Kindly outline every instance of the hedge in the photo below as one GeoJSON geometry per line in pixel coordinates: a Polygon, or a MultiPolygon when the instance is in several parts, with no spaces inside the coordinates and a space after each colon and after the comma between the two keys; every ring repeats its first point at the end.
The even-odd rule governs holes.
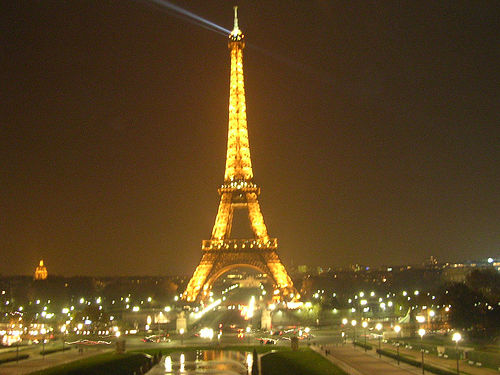
{"type": "Polygon", "coordinates": [[[2,359],[0,359],[0,364],[17,361],[17,360],[21,360],[29,358],[29,354],[20,354],[22,355],[9,357],[2,359]]]}
{"type": "Polygon", "coordinates": [[[368,350],[372,350],[373,349],[372,345],[368,344],[364,344],[364,343],[358,341],[354,341],[354,345],[364,348],[368,350]]]}
{"type": "MultiPolygon", "coordinates": [[[[442,375],[456,375],[456,371],[451,371],[443,369],[424,363],[424,369],[435,374],[442,375]]],[[[421,368],[423,364],[419,361],[405,357],[399,356],[399,361],[421,368]]],[[[398,360],[398,355],[388,351],[376,349],[376,353],[398,360]]]]}
{"type": "Polygon", "coordinates": [[[480,362],[483,366],[491,368],[496,369],[500,368],[500,354],[493,353],[489,352],[479,351],[472,351],[467,353],[467,359],[476,362],[480,362]]]}
{"type": "Polygon", "coordinates": [[[422,348],[428,353],[436,355],[438,354],[437,347],[435,344],[424,343],[420,342],[413,341],[397,340],[386,340],[390,343],[397,343],[399,342],[401,346],[405,345],[409,345],[414,350],[418,350],[419,352],[422,348]]]}
{"type": "Polygon", "coordinates": [[[447,357],[449,359],[457,359],[457,356],[460,360],[461,358],[461,351],[456,349],[455,347],[445,347],[444,353],[447,357]]]}
{"type": "Polygon", "coordinates": [[[48,349],[44,351],[40,351],[40,355],[48,355],[54,353],[60,352],[62,351],[66,351],[71,349],[71,347],[66,347],[63,349],[64,348],[60,348],[48,349]]]}

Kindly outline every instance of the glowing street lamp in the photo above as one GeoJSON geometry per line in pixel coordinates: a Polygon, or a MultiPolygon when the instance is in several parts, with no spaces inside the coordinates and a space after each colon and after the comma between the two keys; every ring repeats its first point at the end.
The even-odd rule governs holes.
{"type": "Polygon", "coordinates": [[[40,332],[43,336],[42,341],[42,350],[43,360],[45,357],[45,335],[47,331],[46,330],[43,326],[40,331],[40,332]]]}
{"type": "MultiPolygon", "coordinates": [[[[342,333],[343,342],[345,345],[347,338],[347,336],[343,330],[342,333]]],[[[342,322],[342,325],[346,326],[348,324],[348,320],[347,318],[343,318],[341,322],[342,322]]]]}
{"type": "Polygon", "coordinates": [[[421,344],[422,362],[422,374],[426,373],[425,372],[424,365],[424,357],[423,340],[423,336],[424,336],[426,332],[425,329],[422,328],[418,330],[418,334],[420,335],[421,339],[421,344]]]}
{"type": "Polygon", "coordinates": [[[368,325],[367,321],[363,321],[362,324],[363,329],[364,327],[364,349],[366,353],[367,349],[366,346],[367,344],[366,339],[367,341],[366,333],[366,329],[368,325]]]}
{"type": "Polygon", "coordinates": [[[356,327],[357,321],[353,319],[351,322],[351,324],[353,327],[353,346],[355,346],[356,334],[356,327]]]}
{"type": "Polygon", "coordinates": [[[462,338],[461,334],[459,332],[455,332],[452,337],[452,340],[455,341],[456,345],[457,366],[457,374],[459,375],[459,360],[460,356],[458,350],[458,343],[462,338]]]}
{"type": "Polygon", "coordinates": [[[382,329],[383,328],[381,323],[377,323],[375,327],[375,329],[379,332],[378,337],[379,341],[378,345],[379,343],[379,358],[381,358],[381,352],[380,354],[381,346],[381,336],[380,332],[382,329]]]}
{"type": "Polygon", "coordinates": [[[394,330],[397,334],[398,338],[397,345],[397,361],[398,365],[400,364],[400,360],[399,345],[400,347],[399,339],[401,330],[401,326],[397,325],[394,328],[394,330]]]}
{"type": "Polygon", "coordinates": [[[62,337],[62,351],[64,352],[65,341],[66,325],[62,325],[60,331],[61,329],[62,337]]]}
{"type": "Polygon", "coordinates": [[[394,330],[397,334],[399,339],[400,336],[401,328],[401,326],[397,325],[394,327],[394,330]]]}

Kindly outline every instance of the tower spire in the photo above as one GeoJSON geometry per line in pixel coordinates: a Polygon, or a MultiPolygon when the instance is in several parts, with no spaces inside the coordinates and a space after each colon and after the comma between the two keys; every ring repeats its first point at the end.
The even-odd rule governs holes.
{"type": "Polygon", "coordinates": [[[238,20],[237,11],[238,7],[236,6],[233,7],[234,11],[234,25],[233,32],[237,31],[239,30],[238,25],[238,20]]]}
{"type": "Polygon", "coordinates": [[[247,126],[245,96],[243,66],[243,50],[245,46],[244,40],[244,36],[238,26],[237,9],[235,5],[234,10],[234,28],[229,37],[229,41],[228,46],[230,50],[231,65],[230,76],[229,111],[229,120],[225,178],[226,182],[230,181],[241,180],[250,181],[253,177],[247,126]]]}
{"type": "Polygon", "coordinates": [[[238,23],[238,16],[237,11],[238,7],[234,5],[233,10],[234,8],[234,25],[233,29],[229,35],[230,41],[234,41],[241,42],[244,36],[239,28],[238,23]]]}

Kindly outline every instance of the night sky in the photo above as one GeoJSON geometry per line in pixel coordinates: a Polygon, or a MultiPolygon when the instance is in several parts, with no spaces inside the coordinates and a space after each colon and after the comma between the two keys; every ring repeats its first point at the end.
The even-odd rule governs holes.
{"type": "MultiPolygon", "coordinates": [[[[500,100],[499,3],[495,1],[296,1],[239,1],[239,24],[246,36],[244,64],[249,134],[255,181],[262,187],[260,202],[269,233],[280,241],[279,253],[285,265],[312,264],[337,267],[352,264],[420,264],[432,254],[440,261],[460,261],[500,255],[500,100]]],[[[216,189],[223,181],[226,149],[230,63],[226,37],[143,0],[87,1],[30,1],[4,1],[0,18],[1,63],[0,192],[0,275],[31,274],[39,259],[44,258],[50,275],[150,275],[191,274],[201,257],[201,240],[209,239],[220,199],[216,189]]],[[[177,5],[231,30],[233,1],[173,1],[177,5]]]]}

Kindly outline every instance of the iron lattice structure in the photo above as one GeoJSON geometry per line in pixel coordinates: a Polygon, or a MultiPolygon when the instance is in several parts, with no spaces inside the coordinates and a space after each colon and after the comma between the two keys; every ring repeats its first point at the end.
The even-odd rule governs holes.
{"type": "Polygon", "coordinates": [[[247,126],[243,68],[243,50],[245,46],[244,36],[238,26],[237,11],[235,6],[234,28],[229,36],[228,44],[231,61],[228,136],[224,182],[218,191],[221,198],[215,222],[210,240],[202,240],[202,257],[183,295],[183,299],[190,302],[207,298],[215,280],[224,273],[231,269],[244,266],[254,268],[272,279],[275,299],[286,298],[295,300],[299,297],[288,274],[277,253],[277,239],[269,237],[258,200],[260,189],[253,181],[253,175],[247,126]],[[230,235],[235,209],[247,209],[249,219],[254,236],[252,239],[232,239],[230,235]]]}

